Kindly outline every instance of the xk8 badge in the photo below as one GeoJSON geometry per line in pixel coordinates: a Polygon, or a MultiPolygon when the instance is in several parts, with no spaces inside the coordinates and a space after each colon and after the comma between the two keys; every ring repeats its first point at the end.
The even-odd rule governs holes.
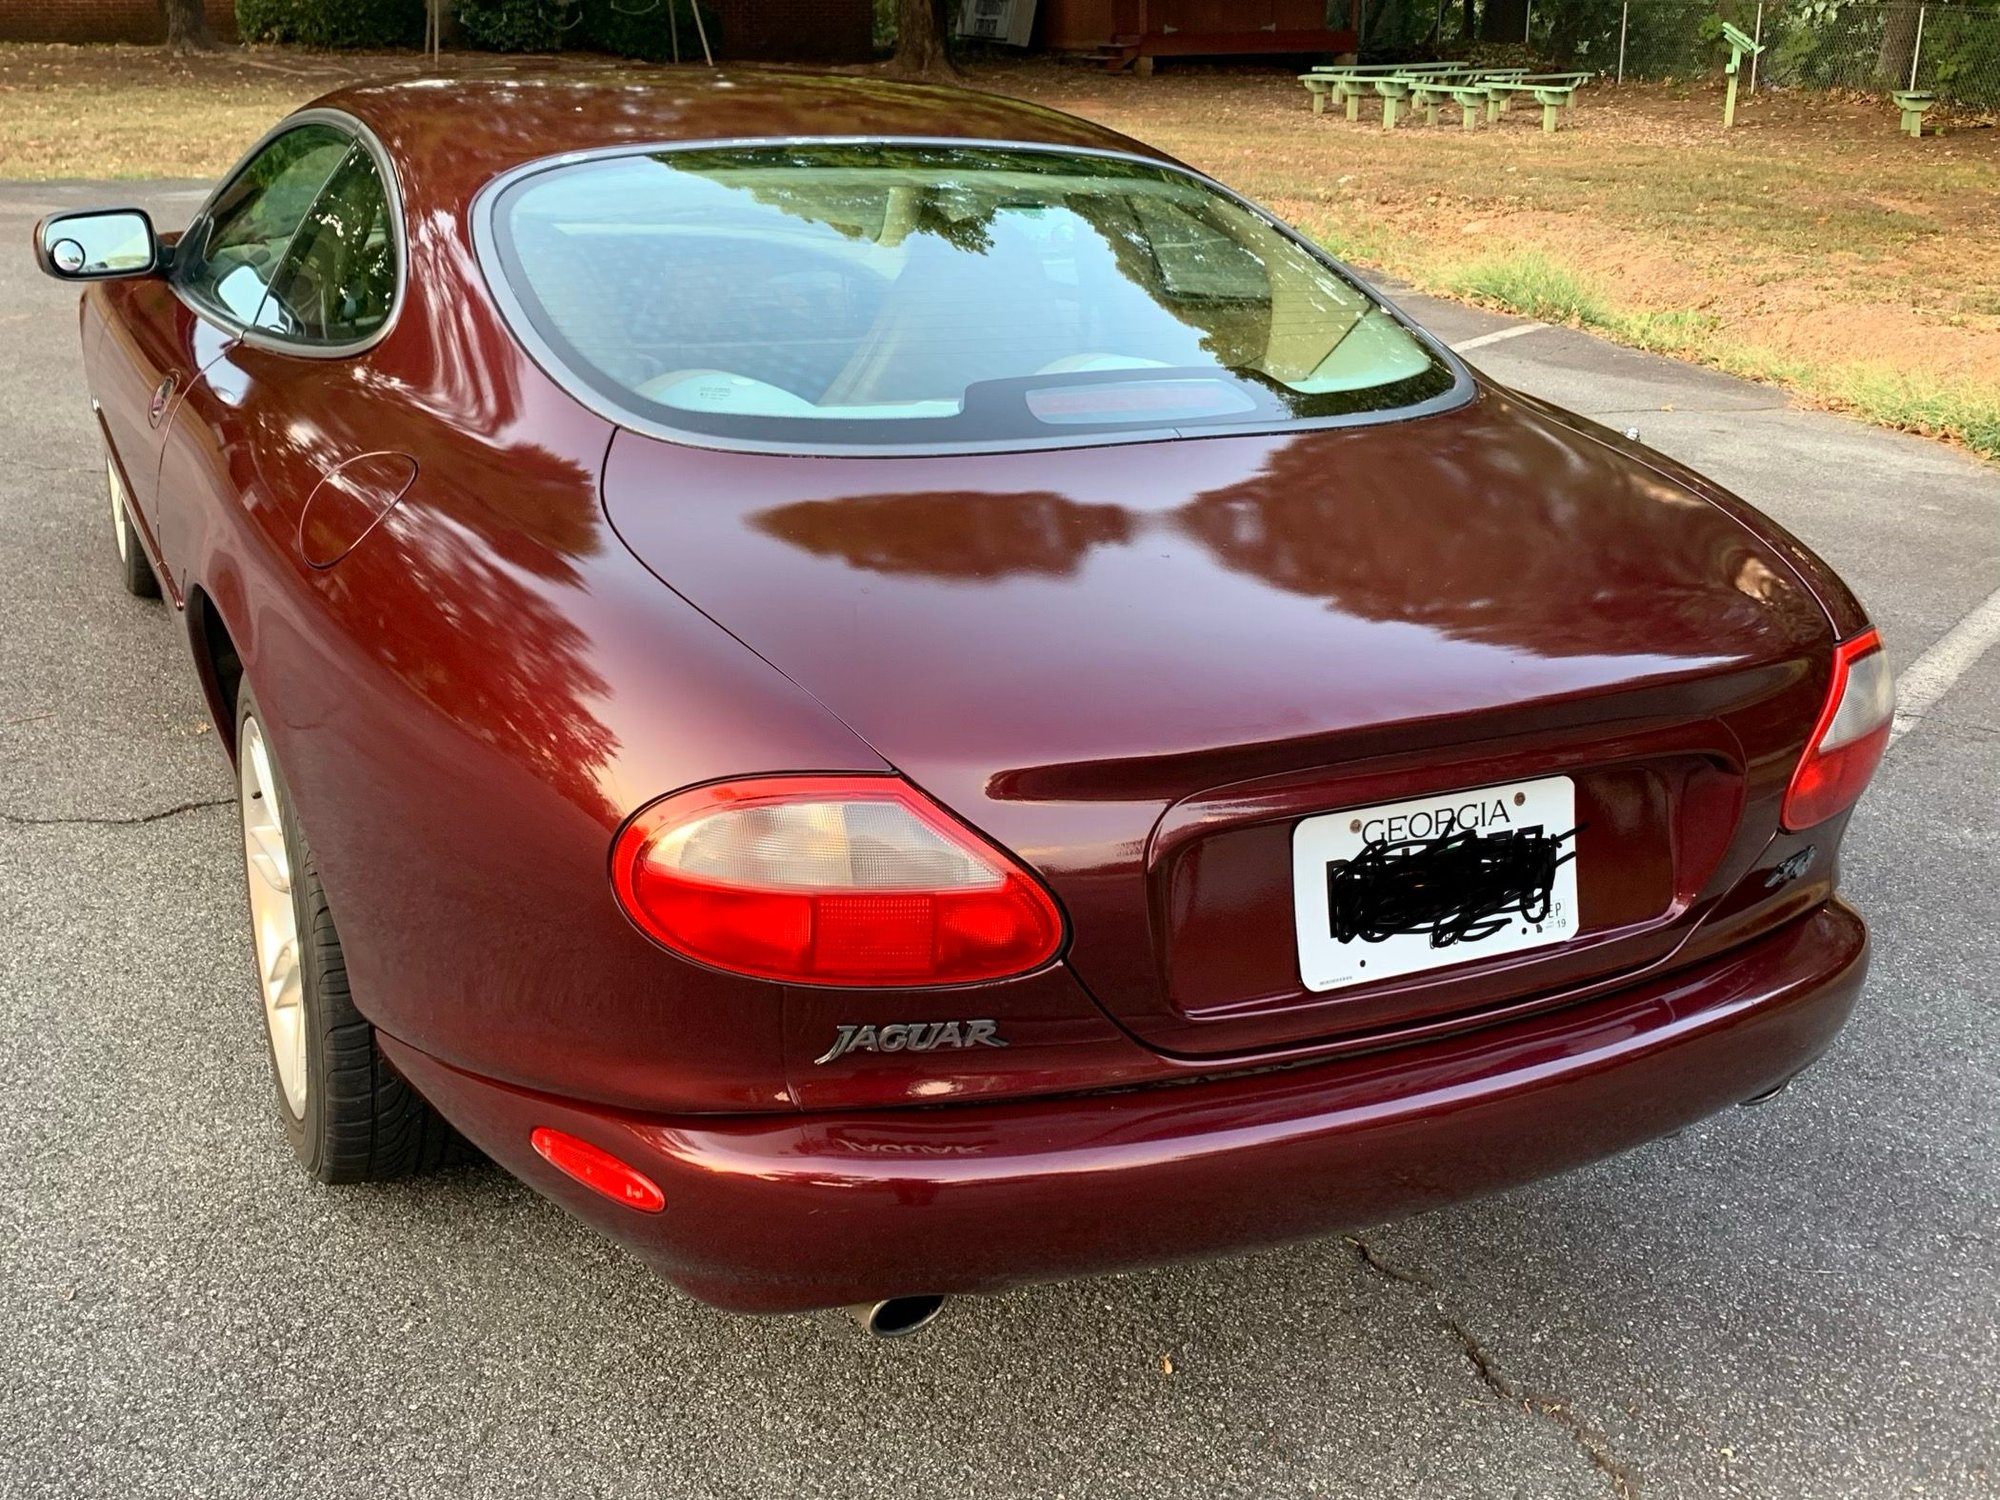
{"type": "Polygon", "coordinates": [[[882,1026],[838,1024],[836,1038],[828,1050],[813,1061],[824,1065],[852,1052],[923,1052],[942,1049],[963,1049],[976,1046],[1003,1047],[1009,1045],[997,1036],[997,1022],[990,1019],[922,1023],[893,1023],[882,1026]]]}

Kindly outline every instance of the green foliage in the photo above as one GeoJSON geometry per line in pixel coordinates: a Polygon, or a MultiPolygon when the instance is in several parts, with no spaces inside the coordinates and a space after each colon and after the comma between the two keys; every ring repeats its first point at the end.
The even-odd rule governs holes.
{"type": "Polygon", "coordinates": [[[1533,55],[1525,61],[1586,67],[1599,72],[1615,68],[1622,5],[1619,0],[1546,0],[1536,5],[1530,17],[1533,55]]]}
{"type": "Polygon", "coordinates": [[[465,39],[475,47],[504,52],[545,52],[559,50],[580,19],[578,0],[456,0],[454,9],[465,39]]]}
{"type": "MultiPolygon", "coordinates": [[[[1365,0],[1362,12],[1362,47],[1368,58],[1395,61],[1409,60],[1419,53],[1434,50],[1439,39],[1437,31],[1439,11],[1433,0],[1365,0]]],[[[1446,6],[1443,13],[1448,27],[1455,27],[1458,12],[1455,4],[1446,6]]]]}
{"type": "MultiPolygon", "coordinates": [[[[668,61],[673,58],[675,30],[679,35],[679,56],[684,61],[700,59],[700,35],[695,22],[695,0],[454,0],[454,8],[466,40],[475,47],[504,52],[548,52],[569,49],[593,50],[651,61],[668,61]]],[[[720,46],[719,18],[709,4],[701,4],[701,17],[712,49],[720,46]]]]}
{"type": "Polygon", "coordinates": [[[321,48],[389,48],[421,45],[425,29],[424,0],[236,0],[236,14],[239,33],[245,40],[288,43],[321,48]]]}
{"type": "Polygon", "coordinates": [[[1918,85],[1934,90],[1946,104],[1990,110],[2000,108],[2000,11],[1990,8],[1982,10],[1949,9],[1931,15],[1923,40],[1918,85]]]}
{"type": "MultiPolygon", "coordinates": [[[[678,31],[680,60],[700,60],[701,54],[694,0],[581,0],[582,21],[564,44],[656,62],[673,60],[673,37],[678,31]]],[[[711,5],[703,4],[699,14],[712,50],[721,48],[719,18],[711,5]]]]}

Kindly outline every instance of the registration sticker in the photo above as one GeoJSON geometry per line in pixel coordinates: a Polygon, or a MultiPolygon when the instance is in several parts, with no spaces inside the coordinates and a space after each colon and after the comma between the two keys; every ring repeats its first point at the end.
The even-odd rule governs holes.
{"type": "Polygon", "coordinates": [[[1559,776],[1314,816],[1298,823],[1293,838],[1294,907],[1301,978],[1307,990],[1323,992],[1565,942],[1578,932],[1575,790],[1571,778],[1559,776]]]}

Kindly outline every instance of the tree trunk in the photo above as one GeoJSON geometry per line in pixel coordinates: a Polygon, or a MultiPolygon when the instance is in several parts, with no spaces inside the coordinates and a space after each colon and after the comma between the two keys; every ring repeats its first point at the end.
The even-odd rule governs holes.
{"type": "Polygon", "coordinates": [[[950,57],[948,42],[952,0],[897,0],[897,45],[889,70],[907,77],[952,80],[960,76],[950,57]]]}
{"type": "Polygon", "coordinates": [[[218,44],[207,23],[204,0],[159,0],[165,28],[165,45],[171,51],[178,52],[214,50],[218,44]]]}
{"type": "Polygon", "coordinates": [[[1523,40],[1528,17],[1527,0],[1488,0],[1482,20],[1482,38],[1486,41],[1520,44],[1523,40]]]}
{"type": "Polygon", "coordinates": [[[1463,0],[1460,39],[1464,41],[1472,41],[1477,33],[1476,0],[1463,0]]]}
{"type": "Polygon", "coordinates": [[[1910,87],[1911,67],[1917,42],[1917,26],[1919,7],[1915,2],[1895,5],[1886,13],[1884,31],[1878,54],[1878,73],[1882,83],[1897,90],[1910,87]]]}

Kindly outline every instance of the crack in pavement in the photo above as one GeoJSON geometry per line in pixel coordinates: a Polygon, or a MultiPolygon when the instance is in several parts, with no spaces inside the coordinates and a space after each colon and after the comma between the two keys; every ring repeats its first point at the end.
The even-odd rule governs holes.
{"type": "Polygon", "coordinates": [[[0,821],[11,825],[37,827],[86,825],[90,826],[121,827],[149,824],[191,812],[235,804],[236,798],[231,796],[184,802],[152,812],[124,817],[92,816],[55,816],[47,817],[0,811],[0,821]]]}
{"type": "Polygon", "coordinates": [[[1446,1307],[1443,1290],[1425,1276],[1389,1262],[1357,1235],[1344,1236],[1364,1265],[1386,1279],[1415,1288],[1429,1296],[1442,1326],[1456,1339],[1481,1382],[1499,1398],[1560,1427],[1609,1480],[1619,1500],[1639,1500],[1637,1476],[1612,1453],[1607,1436],[1578,1417],[1568,1404],[1522,1388],[1499,1369],[1490,1352],[1446,1307]]]}

